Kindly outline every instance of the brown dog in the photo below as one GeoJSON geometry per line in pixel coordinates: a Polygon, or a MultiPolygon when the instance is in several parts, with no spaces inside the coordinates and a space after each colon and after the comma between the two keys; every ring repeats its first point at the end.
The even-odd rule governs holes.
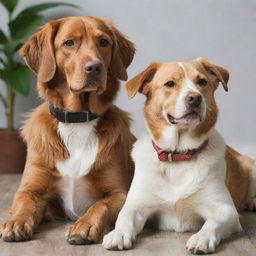
{"type": "Polygon", "coordinates": [[[70,17],[49,22],[45,25],[27,41],[20,51],[28,66],[37,74],[39,95],[47,101],[37,108],[31,113],[22,130],[22,134],[27,144],[28,150],[26,166],[20,187],[15,195],[12,218],[2,226],[0,233],[4,241],[21,241],[30,239],[35,229],[43,219],[66,217],[77,221],[67,231],[68,242],[72,244],[86,244],[99,241],[102,236],[115,222],[117,215],[123,204],[133,175],[133,165],[129,155],[133,143],[135,139],[129,130],[130,120],[127,114],[112,104],[119,87],[119,80],[127,80],[126,69],[132,61],[135,50],[133,44],[128,40],[107,20],[91,17],[70,17]]]}

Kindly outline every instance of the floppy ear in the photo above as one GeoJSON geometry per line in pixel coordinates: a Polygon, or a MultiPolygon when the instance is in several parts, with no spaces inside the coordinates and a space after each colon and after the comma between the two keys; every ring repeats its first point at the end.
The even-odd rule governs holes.
{"type": "Polygon", "coordinates": [[[134,97],[138,91],[145,95],[147,95],[149,91],[149,90],[145,85],[150,82],[153,78],[158,67],[158,63],[153,63],[149,66],[142,72],[130,80],[125,84],[125,88],[129,98],[130,99],[134,97]]]}
{"type": "Polygon", "coordinates": [[[113,36],[113,42],[114,40],[113,48],[112,57],[110,65],[110,70],[113,75],[119,79],[125,81],[127,80],[127,74],[126,70],[132,61],[135,53],[135,49],[134,44],[125,37],[119,30],[114,27],[108,19],[103,19],[112,32],[113,36]]]}
{"type": "Polygon", "coordinates": [[[40,82],[49,82],[53,77],[56,71],[56,65],[54,49],[53,43],[54,37],[56,33],[56,23],[50,22],[45,25],[37,32],[29,38],[19,51],[19,53],[24,59],[29,68],[35,73],[36,73],[40,82]]]}
{"type": "Polygon", "coordinates": [[[198,58],[197,61],[203,65],[206,69],[210,71],[211,74],[216,76],[219,81],[220,81],[223,86],[225,91],[228,91],[228,87],[227,85],[229,78],[229,71],[224,68],[211,63],[205,59],[203,58],[198,58]]]}

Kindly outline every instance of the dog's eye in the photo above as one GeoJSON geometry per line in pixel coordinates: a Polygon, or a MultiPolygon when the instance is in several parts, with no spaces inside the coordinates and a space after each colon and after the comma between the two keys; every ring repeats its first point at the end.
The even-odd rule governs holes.
{"type": "Polygon", "coordinates": [[[74,45],[74,41],[72,40],[66,40],[64,43],[65,46],[68,47],[72,47],[74,45]]]}
{"type": "Polygon", "coordinates": [[[210,69],[210,74],[213,75],[217,75],[212,71],[210,69]]]}
{"type": "Polygon", "coordinates": [[[175,82],[173,81],[169,81],[164,84],[164,85],[169,87],[173,87],[175,84],[175,82]]]}
{"type": "Polygon", "coordinates": [[[101,47],[105,47],[109,45],[109,44],[108,40],[107,40],[103,38],[101,39],[100,40],[100,45],[101,47]]]}
{"type": "Polygon", "coordinates": [[[208,82],[204,79],[200,79],[196,82],[201,86],[205,86],[207,83],[208,82]]]}

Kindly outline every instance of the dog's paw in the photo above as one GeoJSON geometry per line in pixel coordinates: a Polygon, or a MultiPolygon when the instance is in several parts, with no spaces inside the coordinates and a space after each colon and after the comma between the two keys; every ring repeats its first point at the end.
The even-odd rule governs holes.
{"type": "Polygon", "coordinates": [[[128,249],[132,247],[132,243],[135,239],[135,237],[132,233],[119,230],[113,230],[113,231],[104,236],[103,240],[103,244],[102,244],[105,249],[112,250],[121,250],[128,249]]]}
{"type": "Polygon", "coordinates": [[[18,219],[9,220],[2,225],[0,229],[0,238],[7,242],[18,242],[30,240],[32,236],[34,229],[34,222],[32,218],[27,219],[17,218],[18,219]]]}
{"type": "Polygon", "coordinates": [[[188,241],[187,240],[186,248],[190,253],[195,254],[203,254],[212,253],[214,252],[216,247],[219,242],[217,239],[215,235],[211,235],[204,233],[202,233],[198,232],[190,237],[188,241]]]}
{"type": "Polygon", "coordinates": [[[67,242],[70,244],[75,245],[85,245],[95,243],[99,241],[101,237],[101,231],[99,227],[97,226],[81,220],[79,220],[71,226],[69,228],[66,233],[67,242]]]}

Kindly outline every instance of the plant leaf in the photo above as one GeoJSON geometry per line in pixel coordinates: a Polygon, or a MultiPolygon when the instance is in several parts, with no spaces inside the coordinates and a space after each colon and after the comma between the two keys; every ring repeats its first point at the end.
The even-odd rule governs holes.
{"type": "Polygon", "coordinates": [[[8,39],[7,38],[3,31],[0,29],[0,43],[2,44],[6,43],[8,39]]]}
{"type": "Polygon", "coordinates": [[[18,2],[18,0],[0,0],[0,4],[1,2],[2,4],[7,10],[11,15],[16,6],[18,2]]]}
{"type": "Polygon", "coordinates": [[[16,18],[9,23],[9,26],[11,33],[12,38],[17,40],[21,39],[31,32],[32,31],[42,22],[43,18],[42,16],[38,15],[18,15],[16,18]]]}
{"type": "Polygon", "coordinates": [[[0,62],[2,66],[7,66],[6,63],[2,57],[0,57],[0,62]]]}
{"type": "Polygon", "coordinates": [[[18,48],[20,44],[18,41],[14,40],[9,40],[4,46],[3,51],[5,54],[5,55],[9,57],[13,55],[17,50],[17,48],[20,49],[18,48]]]}
{"type": "Polygon", "coordinates": [[[18,63],[16,67],[11,70],[8,70],[6,73],[6,79],[12,88],[16,91],[25,96],[27,96],[29,92],[30,86],[30,72],[28,68],[24,65],[20,63],[18,63]]]}
{"type": "Polygon", "coordinates": [[[15,53],[16,52],[20,49],[23,44],[24,43],[19,43],[21,42],[17,43],[14,49],[15,53]]]}
{"type": "Polygon", "coordinates": [[[21,12],[19,15],[30,14],[34,14],[43,11],[47,9],[56,7],[61,6],[67,6],[71,7],[78,8],[76,5],[68,3],[62,2],[48,2],[50,3],[46,3],[35,5],[34,5],[23,10],[21,12]]]}
{"type": "Polygon", "coordinates": [[[0,69],[0,79],[5,80],[5,78],[4,74],[5,74],[4,70],[0,69]]]}

